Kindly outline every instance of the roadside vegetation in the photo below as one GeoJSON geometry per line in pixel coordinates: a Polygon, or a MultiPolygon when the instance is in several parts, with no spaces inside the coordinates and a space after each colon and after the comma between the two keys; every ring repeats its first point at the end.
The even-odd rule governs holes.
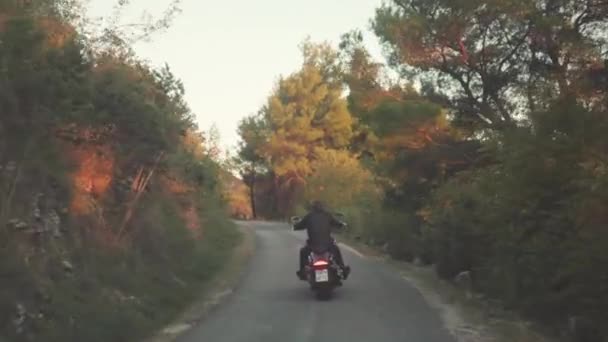
{"type": "MultiPolygon", "coordinates": [[[[222,266],[240,237],[228,217],[226,192],[221,181],[222,168],[206,137],[194,123],[194,115],[183,100],[184,88],[168,67],[154,69],[138,58],[130,47],[137,39],[145,39],[167,26],[178,9],[174,3],[169,5],[165,16],[149,22],[120,26],[116,20],[108,20],[109,26],[93,31],[77,1],[47,0],[21,1],[1,0],[0,10],[0,341],[136,341],[154,333],[184,309],[222,266]]],[[[116,19],[128,2],[118,1],[115,10],[116,19]]]]}

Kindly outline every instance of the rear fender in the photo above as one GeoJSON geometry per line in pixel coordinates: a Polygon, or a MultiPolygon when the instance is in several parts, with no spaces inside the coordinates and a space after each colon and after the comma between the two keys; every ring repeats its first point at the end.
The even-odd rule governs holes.
{"type": "Polygon", "coordinates": [[[333,288],[337,286],[339,282],[338,272],[336,268],[330,265],[329,267],[317,268],[319,269],[328,268],[329,281],[325,282],[317,283],[315,279],[315,268],[311,266],[307,266],[307,273],[308,281],[312,289],[325,288],[333,288]]]}

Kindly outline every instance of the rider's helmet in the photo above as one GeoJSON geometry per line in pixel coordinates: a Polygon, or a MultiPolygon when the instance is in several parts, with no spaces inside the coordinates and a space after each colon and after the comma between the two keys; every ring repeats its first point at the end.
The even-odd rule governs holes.
{"type": "Polygon", "coordinates": [[[321,201],[317,200],[313,200],[310,206],[310,207],[312,211],[323,211],[325,210],[325,206],[324,205],[321,201]]]}

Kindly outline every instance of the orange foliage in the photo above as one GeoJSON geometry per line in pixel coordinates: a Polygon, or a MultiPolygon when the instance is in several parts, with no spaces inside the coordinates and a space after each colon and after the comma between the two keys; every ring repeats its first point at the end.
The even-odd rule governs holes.
{"type": "Polygon", "coordinates": [[[164,175],[160,177],[163,189],[170,193],[174,195],[186,195],[196,190],[191,186],[183,182],[176,178],[164,175]]]}
{"type": "Polygon", "coordinates": [[[434,121],[430,121],[415,127],[404,127],[388,136],[380,140],[384,149],[388,151],[397,151],[401,149],[406,149],[419,150],[424,148],[429,145],[435,145],[440,144],[435,140],[444,134],[448,134],[443,126],[434,121]]]}
{"type": "Polygon", "coordinates": [[[235,179],[234,181],[230,182],[227,189],[226,194],[228,198],[229,206],[230,213],[232,217],[239,218],[248,219],[253,216],[252,212],[251,203],[249,195],[249,190],[247,186],[241,181],[235,179]]]}
{"type": "MultiPolygon", "coordinates": [[[[74,27],[50,17],[38,17],[36,23],[40,30],[45,33],[47,46],[54,49],[61,48],[75,37],[77,33],[74,27]]],[[[0,13],[0,31],[4,30],[7,22],[11,20],[14,15],[10,13],[0,13]]]]}
{"type": "Polygon", "coordinates": [[[196,239],[202,239],[202,223],[198,212],[196,203],[193,204],[192,195],[196,189],[192,186],[182,181],[175,177],[164,175],[160,177],[161,188],[172,197],[177,198],[180,208],[180,216],[185,222],[187,227],[193,234],[196,239]]]}
{"type": "MultiPolygon", "coordinates": [[[[121,77],[125,77],[128,81],[138,82],[147,77],[143,68],[133,67],[126,65],[124,60],[119,57],[110,55],[105,55],[100,58],[92,70],[94,74],[98,75],[102,75],[106,73],[119,72],[121,77]]],[[[151,93],[148,96],[152,98],[156,95],[151,93]]],[[[150,90],[154,88],[148,87],[150,90]]]]}
{"type": "MultiPolygon", "coordinates": [[[[71,162],[75,164],[75,169],[70,175],[73,188],[73,194],[70,206],[71,212],[77,215],[81,215],[92,214],[94,209],[90,204],[91,197],[99,199],[103,197],[107,191],[111,183],[113,177],[115,165],[115,160],[112,149],[106,145],[91,145],[83,144],[79,145],[67,144],[63,144],[63,149],[71,162]]],[[[79,129],[76,134],[80,138],[84,139],[89,136],[95,135],[94,129],[79,129]]]]}
{"type": "Polygon", "coordinates": [[[72,27],[56,20],[52,18],[41,18],[38,22],[39,27],[46,33],[47,39],[47,44],[52,48],[60,48],[64,46],[66,42],[70,41],[74,38],[76,34],[76,30],[72,27]]]}

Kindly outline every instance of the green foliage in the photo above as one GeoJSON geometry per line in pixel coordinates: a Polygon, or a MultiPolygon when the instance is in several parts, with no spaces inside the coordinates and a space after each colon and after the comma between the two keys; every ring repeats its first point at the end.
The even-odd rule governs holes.
{"type": "Polygon", "coordinates": [[[222,167],[206,153],[204,140],[193,121],[193,115],[185,102],[183,86],[167,66],[157,71],[122,50],[101,49],[73,23],[81,13],[74,1],[39,0],[35,1],[0,1],[0,191],[0,275],[3,279],[0,291],[0,335],[12,341],[40,340],[52,341],[134,341],[145,337],[170,320],[198,295],[202,287],[222,266],[239,237],[234,226],[227,218],[219,176],[222,167]],[[48,199],[40,210],[40,215],[56,214],[60,219],[60,231],[35,233],[32,229],[40,227],[31,201],[41,192],[48,199]],[[79,176],[93,183],[98,182],[95,166],[104,169],[102,188],[82,191],[79,176]],[[30,314],[23,323],[24,333],[18,334],[14,323],[17,302],[30,314]],[[92,203],[95,209],[88,212],[71,211],[75,199],[92,203]],[[28,228],[20,230],[6,224],[10,219],[20,219],[28,228]],[[167,179],[174,180],[176,189],[169,188],[162,182],[167,179]],[[196,239],[192,230],[200,231],[202,238],[196,239]]]}
{"type": "MultiPolygon", "coordinates": [[[[536,133],[525,130],[510,133],[501,138],[494,148],[499,164],[456,177],[434,194],[432,203],[433,213],[426,233],[435,243],[435,253],[440,274],[451,278],[460,271],[473,270],[479,290],[503,299],[509,304],[519,307],[541,319],[555,322],[573,312],[595,316],[607,303],[608,293],[597,272],[607,266],[599,247],[606,243],[606,236],[599,227],[607,219],[601,212],[606,199],[596,191],[605,187],[606,176],[592,151],[605,144],[603,135],[593,135],[594,129],[585,118],[599,118],[583,108],[565,102],[538,116],[536,133]],[[562,124],[566,116],[580,118],[571,126],[562,124]],[[585,130],[585,144],[580,143],[582,127],[589,127],[585,130]]],[[[594,125],[605,125],[603,119],[594,121],[594,125]]]]}
{"type": "Polygon", "coordinates": [[[403,102],[393,101],[386,101],[378,105],[369,115],[364,122],[368,122],[375,134],[379,136],[385,136],[394,133],[400,134],[399,130],[402,130],[404,126],[415,127],[421,126],[427,122],[433,120],[442,115],[441,108],[435,104],[429,102],[422,99],[411,99],[403,102]]]}
{"type": "MultiPolygon", "coordinates": [[[[53,270],[53,281],[40,282],[35,278],[41,275],[32,272],[39,265],[27,267],[9,258],[12,254],[3,255],[3,269],[10,273],[10,282],[4,284],[0,293],[0,305],[6,308],[13,307],[15,298],[35,298],[23,303],[29,311],[38,307],[45,316],[44,320],[29,321],[28,331],[49,342],[84,340],[91,341],[131,341],[145,339],[159,327],[167,323],[185,307],[200,295],[201,285],[208,281],[222,267],[238,237],[237,232],[225,218],[224,211],[210,207],[201,212],[209,224],[205,241],[194,242],[177,213],[178,208],[159,194],[154,194],[144,204],[146,209],[144,219],[138,223],[147,226],[136,239],[137,243],[132,250],[122,252],[86,246],[80,249],[73,249],[67,257],[77,260],[77,275],[65,274],[56,260],[45,268],[53,270]]],[[[11,341],[22,341],[24,336],[17,336],[7,327],[5,336],[11,341]]],[[[14,317],[1,317],[5,322],[14,317]]],[[[12,310],[3,310],[8,316],[12,310]]]]}
{"type": "Polygon", "coordinates": [[[312,166],[314,170],[313,174],[307,178],[303,198],[304,203],[309,203],[315,200],[321,200],[327,205],[332,208],[346,208],[350,207],[363,208],[368,205],[372,205],[380,200],[380,192],[374,181],[374,177],[370,171],[362,167],[358,160],[349,155],[349,153],[344,151],[328,150],[318,154],[313,162],[312,166]]]}
{"type": "Polygon", "coordinates": [[[360,131],[377,160],[374,170],[381,175],[386,191],[385,204],[402,217],[381,213],[386,231],[374,230],[373,236],[387,242],[392,254],[407,259],[414,255],[435,263],[440,276],[451,279],[462,271],[472,271],[475,288],[539,319],[560,325],[572,314],[590,317],[602,326],[608,305],[606,288],[601,279],[606,260],[600,251],[607,241],[601,226],[605,224],[605,192],[607,151],[606,130],[605,43],[607,14],[599,2],[561,1],[480,1],[409,0],[387,2],[376,11],[373,28],[389,52],[389,65],[403,76],[421,81],[423,95],[416,100],[406,92],[380,85],[378,69],[362,48],[360,35],[352,34],[344,38],[343,47],[349,62],[346,81],[351,89],[350,108],[367,125],[360,131]],[[444,112],[446,121],[432,121],[433,111],[444,112]]]}
{"type": "Polygon", "coordinates": [[[403,1],[389,1],[376,11],[374,29],[378,37],[391,50],[390,62],[399,69],[421,79],[428,87],[430,94],[454,111],[457,124],[474,128],[500,130],[512,127],[518,116],[533,111],[546,109],[550,100],[576,92],[582,101],[592,102],[587,91],[579,92],[581,83],[585,83],[587,66],[597,63],[605,58],[599,48],[604,42],[600,36],[607,31],[603,24],[608,16],[597,1],[560,0],[551,2],[519,0],[513,1],[491,1],[407,0],[403,1]]]}

